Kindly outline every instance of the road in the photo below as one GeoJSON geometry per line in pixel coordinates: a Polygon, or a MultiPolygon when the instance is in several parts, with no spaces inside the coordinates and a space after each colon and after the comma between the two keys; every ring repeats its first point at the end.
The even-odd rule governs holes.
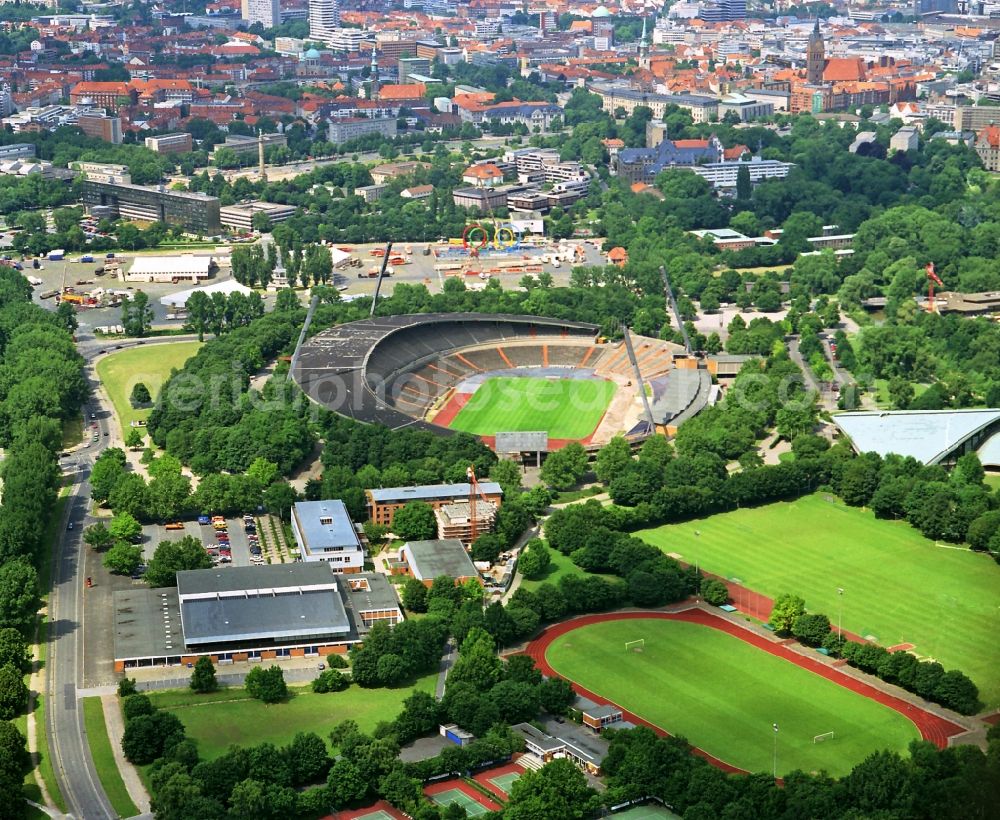
{"type": "MultiPolygon", "coordinates": [[[[50,623],[47,656],[45,731],[58,785],[74,817],[89,820],[117,817],[97,777],[86,736],[78,692],[84,685],[84,601],[89,553],[82,541],[82,531],[89,524],[90,472],[94,461],[110,440],[111,427],[115,422],[113,414],[99,408],[97,399],[93,399],[83,410],[89,422],[92,412],[97,418],[99,438],[71,458],[77,469],[61,526],[61,536],[56,547],[48,609],[50,623]]],[[[97,380],[91,369],[94,359],[113,346],[92,338],[81,339],[78,348],[86,360],[92,388],[96,391],[97,380]]],[[[164,343],[195,338],[191,336],[146,340],[146,344],[164,343]]],[[[135,346],[140,342],[124,342],[121,347],[135,346]]]]}

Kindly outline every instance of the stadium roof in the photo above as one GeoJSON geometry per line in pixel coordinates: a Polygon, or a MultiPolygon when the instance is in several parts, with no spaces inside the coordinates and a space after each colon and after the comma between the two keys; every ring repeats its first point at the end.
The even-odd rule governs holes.
{"type": "Polygon", "coordinates": [[[407,561],[414,576],[421,580],[430,581],[442,575],[452,578],[478,577],[478,572],[461,541],[457,539],[434,539],[436,540],[412,541],[404,545],[403,550],[407,556],[407,561]]]}
{"type": "Polygon", "coordinates": [[[1000,431],[991,436],[978,450],[978,454],[983,465],[989,467],[1000,467],[1000,431]]]}
{"type": "Polygon", "coordinates": [[[204,293],[210,296],[217,292],[227,295],[238,292],[248,296],[252,290],[233,279],[227,279],[202,287],[188,289],[165,296],[160,299],[161,304],[168,307],[182,307],[194,293],[199,292],[204,293]]]}
{"type": "MultiPolygon", "coordinates": [[[[875,452],[883,456],[890,453],[912,457],[925,464],[936,464],[958,455],[976,450],[992,435],[1000,430],[1000,409],[972,410],[850,412],[833,415],[833,422],[850,438],[856,452],[875,452]]],[[[990,447],[1000,451],[1000,445],[990,441],[990,447]]]]}
{"type": "Polygon", "coordinates": [[[600,328],[593,324],[535,316],[468,313],[448,314],[411,314],[368,319],[337,326],[318,333],[302,346],[292,376],[312,400],[342,415],[365,422],[382,424],[393,429],[408,427],[433,431],[440,434],[453,433],[447,428],[429,423],[397,408],[392,401],[394,383],[401,376],[449,352],[476,345],[501,343],[506,340],[542,337],[595,337],[600,328]]]}

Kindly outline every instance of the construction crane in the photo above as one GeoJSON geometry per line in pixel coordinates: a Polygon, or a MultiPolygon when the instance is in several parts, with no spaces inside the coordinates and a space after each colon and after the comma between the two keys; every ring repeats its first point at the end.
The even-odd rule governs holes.
{"type": "Polygon", "coordinates": [[[940,278],[935,274],[934,262],[929,262],[926,267],[926,276],[928,280],[928,312],[932,313],[936,312],[935,305],[935,284],[943,288],[944,284],[940,278]]]}
{"type": "Polygon", "coordinates": [[[672,313],[683,339],[685,350],[689,356],[693,354],[691,343],[684,323],[681,316],[664,266],[661,265],[659,270],[664,283],[668,306],[672,313]]]}
{"type": "Polygon", "coordinates": [[[470,545],[475,542],[478,536],[477,496],[481,498],[483,502],[489,503],[478,482],[475,470],[475,465],[470,464],[467,470],[467,476],[469,484],[469,505],[470,509],[469,513],[470,525],[470,545]]]}

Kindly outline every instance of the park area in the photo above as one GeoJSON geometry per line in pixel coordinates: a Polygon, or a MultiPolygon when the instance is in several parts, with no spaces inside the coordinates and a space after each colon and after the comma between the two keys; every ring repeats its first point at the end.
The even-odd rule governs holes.
{"type": "Polygon", "coordinates": [[[915,725],[898,712],[795,664],[709,626],[677,620],[635,618],[587,624],[556,637],[545,652],[545,659],[557,673],[672,734],[684,736],[694,745],[731,766],[755,772],[771,772],[776,760],[778,776],[797,769],[843,775],[872,752],[883,748],[904,753],[910,741],[921,737],[915,725]],[[626,649],[626,643],[642,639],[642,647],[626,649]]]}
{"type": "Polygon", "coordinates": [[[146,385],[154,403],[157,399],[161,388],[173,370],[181,368],[185,362],[195,354],[202,345],[198,341],[147,344],[118,351],[104,357],[96,365],[97,374],[113,403],[122,431],[122,437],[126,436],[132,422],[136,420],[144,420],[150,415],[150,408],[133,408],[129,399],[133,387],[140,382],[146,385]]]}
{"type": "Polygon", "coordinates": [[[249,746],[266,742],[287,746],[297,732],[314,732],[325,740],[336,724],[346,719],[354,719],[362,732],[370,732],[378,722],[392,719],[402,710],[402,703],[414,690],[433,694],[437,677],[436,673],[418,679],[412,687],[364,689],[354,685],[341,692],[315,695],[310,688],[289,687],[291,696],[287,701],[269,705],[249,697],[243,688],[223,689],[207,696],[179,690],[148,693],[153,704],[176,715],[184,724],[187,736],[196,741],[201,759],[212,760],[226,753],[230,745],[249,746]]]}
{"type": "Polygon", "coordinates": [[[592,379],[555,379],[524,377],[494,377],[486,380],[468,398],[448,426],[452,429],[482,436],[492,436],[501,431],[546,431],[551,439],[580,440],[593,434],[615,394],[617,387],[612,381],[592,379]]]}
{"type": "Polygon", "coordinates": [[[827,494],[819,493],[790,502],[739,510],[693,521],[642,531],[636,535],[680,559],[773,598],[787,592],[802,596],[809,611],[825,613],[835,626],[842,613],[842,628],[887,646],[910,643],[921,658],[934,658],[947,669],[956,668],[968,675],[980,688],[980,698],[987,707],[1000,706],[1000,652],[994,638],[1000,630],[1000,570],[990,556],[952,545],[937,546],[905,522],[877,520],[871,512],[847,506],[827,494]]]}

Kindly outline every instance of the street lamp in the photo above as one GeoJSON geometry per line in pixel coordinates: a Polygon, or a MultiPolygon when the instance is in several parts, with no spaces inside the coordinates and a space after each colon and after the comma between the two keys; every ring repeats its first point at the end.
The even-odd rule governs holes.
{"type": "Polygon", "coordinates": [[[838,639],[842,641],[842,613],[844,588],[837,588],[839,607],[838,612],[838,639]]]}
{"type": "Polygon", "coordinates": [[[776,779],[777,755],[777,743],[779,728],[777,723],[773,723],[773,778],[776,779]]]}

